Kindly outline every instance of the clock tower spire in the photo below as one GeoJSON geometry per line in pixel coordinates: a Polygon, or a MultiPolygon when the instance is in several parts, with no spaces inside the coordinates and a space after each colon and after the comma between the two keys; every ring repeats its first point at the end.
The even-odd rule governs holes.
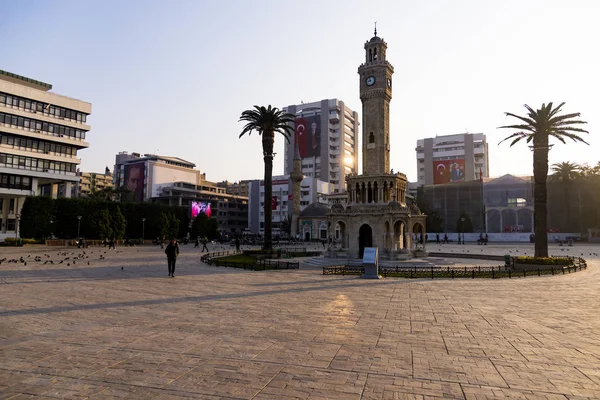
{"type": "Polygon", "coordinates": [[[362,109],[363,121],[362,127],[363,131],[363,139],[362,143],[363,149],[363,174],[388,174],[390,169],[389,107],[392,96],[392,75],[394,71],[393,67],[386,59],[387,44],[383,39],[378,37],[375,24],[375,36],[365,43],[365,62],[359,66],[358,71],[360,78],[360,98],[363,105],[362,109]]]}

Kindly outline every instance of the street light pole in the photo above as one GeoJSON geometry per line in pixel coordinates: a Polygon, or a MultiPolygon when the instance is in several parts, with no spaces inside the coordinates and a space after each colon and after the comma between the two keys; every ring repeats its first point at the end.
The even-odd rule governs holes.
{"type": "Polygon", "coordinates": [[[82,218],[82,216],[77,216],[78,222],[77,238],[79,241],[80,235],[80,222],[82,218]]]}
{"type": "Polygon", "coordinates": [[[146,218],[144,218],[146,217],[142,218],[142,224],[143,222],[142,231],[142,244],[144,244],[145,236],[145,224],[146,218]]]}
{"type": "Polygon", "coordinates": [[[16,221],[15,230],[15,246],[18,246],[19,225],[20,216],[21,215],[17,214],[15,216],[16,221]]]}

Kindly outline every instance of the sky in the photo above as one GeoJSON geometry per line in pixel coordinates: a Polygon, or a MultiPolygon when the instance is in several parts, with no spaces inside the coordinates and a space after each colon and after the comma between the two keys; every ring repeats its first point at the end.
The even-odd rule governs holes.
{"type": "MultiPolygon", "coordinates": [[[[565,103],[564,112],[580,112],[590,134],[584,136],[589,144],[557,143],[550,152],[549,163],[566,161],[595,164],[600,160],[599,150],[600,36],[600,2],[592,0],[445,0],[409,1],[307,0],[299,1],[243,0],[216,1],[150,0],[0,0],[1,41],[0,69],[53,84],[53,92],[92,103],[88,149],[79,152],[82,171],[103,172],[105,165],[112,169],[118,151],[150,153],[179,157],[195,163],[210,181],[256,179],[263,177],[262,143],[258,134],[238,138],[244,124],[238,121],[241,113],[255,105],[284,106],[338,97],[362,118],[357,69],[364,59],[364,43],[372,37],[375,20],[379,34],[388,44],[387,59],[394,67],[394,92],[390,107],[391,167],[416,182],[417,173],[415,148],[417,139],[465,132],[486,134],[489,145],[490,176],[532,174],[532,155],[526,144],[497,144],[512,132],[497,127],[515,122],[503,113],[525,114],[524,103],[536,108],[547,102],[565,103]]],[[[283,173],[283,135],[276,138],[275,175],[283,173]]]]}

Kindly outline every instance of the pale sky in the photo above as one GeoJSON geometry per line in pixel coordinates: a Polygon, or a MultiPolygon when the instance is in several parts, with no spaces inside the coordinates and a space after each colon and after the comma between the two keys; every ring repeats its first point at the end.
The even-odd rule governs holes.
{"type": "MultiPolygon", "coordinates": [[[[341,99],[362,117],[357,69],[364,58],[364,42],[373,36],[373,21],[377,21],[378,33],[388,44],[387,60],[395,67],[393,98],[391,104],[391,168],[406,173],[410,181],[417,180],[415,149],[418,138],[466,132],[486,134],[490,148],[490,176],[532,174],[532,154],[524,143],[511,148],[497,143],[511,132],[495,128],[514,122],[502,113],[525,114],[524,103],[537,108],[544,102],[566,102],[566,112],[580,112],[590,134],[585,136],[590,144],[556,144],[550,153],[550,163],[565,161],[594,164],[599,161],[600,25],[600,0],[493,0],[364,1],[340,0],[268,1],[264,0],[194,1],[107,0],[99,1],[0,0],[1,41],[0,69],[53,84],[54,92],[92,103],[88,149],[79,152],[83,171],[102,172],[107,165],[112,169],[117,151],[166,154],[192,161],[212,181],[262,178],[263,170],[261,143],[259,135],[237,139],[243,124],[238,122],[241,112],[255,105],[284,106],[330,98],[341,99]]],[[[283,173],[283,137],[277,137],[274,175],[283,173]]]]}

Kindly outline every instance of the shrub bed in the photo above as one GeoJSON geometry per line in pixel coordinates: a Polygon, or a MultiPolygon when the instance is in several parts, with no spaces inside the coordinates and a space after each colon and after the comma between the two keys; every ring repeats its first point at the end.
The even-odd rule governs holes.
{"type": "Polygon", "coordinates": [[[46,240],[40,239],[42,240],[38,240],[30,238],[25,238],[19,239],[13,238],[5,238],[3,244],[6,246],[15,246],[18,241],[20,240],[20,243],[24,245],[28,244],[44,244],[46,240]]]}
{"type": "Polygon", "coordinates": [[[574,265],[574,262],[573,258],[567,257],[543,257],[535,258],[531,256],[518,256],[513,258],[515,264],[541,265],[550,266],[559,266],[574,265]]]}

